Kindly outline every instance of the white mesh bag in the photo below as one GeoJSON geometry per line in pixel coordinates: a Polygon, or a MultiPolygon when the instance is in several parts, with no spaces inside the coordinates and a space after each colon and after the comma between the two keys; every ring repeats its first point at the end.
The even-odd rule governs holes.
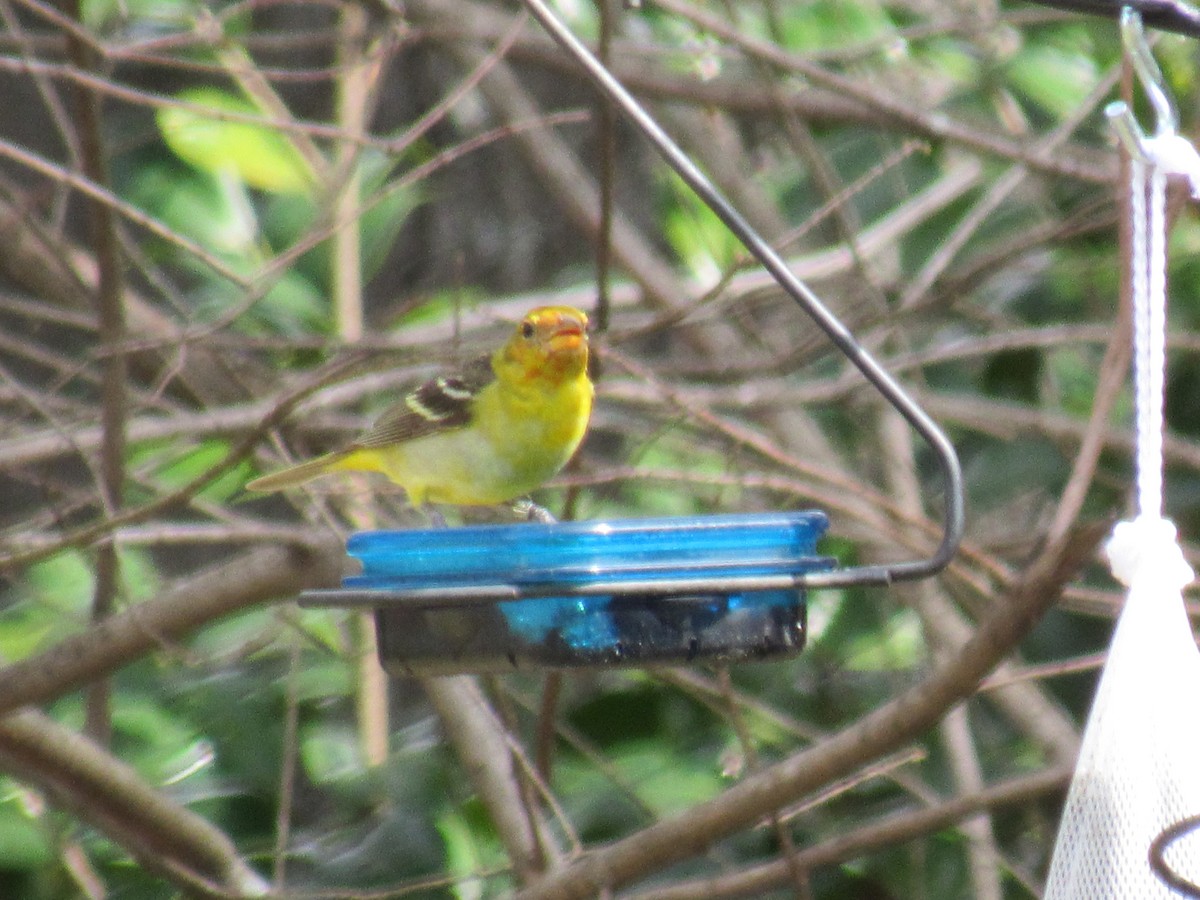
{"type": "Polygon", "coordinates": [[[1168,174],[1190,178],[1194,196],[1200,195],[1200,157],[1193,146],[1175,134],[1176,119],[1135,13],[1126,7],[1121,14],[1125,48],[1157,114],[1157,131],[1153,137],[1142,136],[1124,103],[1111,104],[1108,111],[1131,155],[1132,275],[1134,306],[1134,365],[1137,442],[1137,519],[1117,525],[1106,549],[1114,576],[1128,589],[1086,728],[1053,854],[1045,897],[1049,900],[1149,900],[1153,898],[1200,897],[1200,658],[1183,603],[1182,590],[1194,577],[1176,541],[1175,525],[1162,517],[1162,419],[1165,366],[1165,187],[1168,174]]]}
{"type": "MultiPolygon", "coordinates": [[[[1129,586],[1125,607],[1118,622],[1087,726],[1057,839],[1045,897],[1049,900],[1081,900],[1174,898],[1189,895],[1173,888],[1150,867],[1150,846],[1165,829],[1200,812],[1200,661],[1179,592],[1194,577],[1175,542],[1175,528],[1165,519],[1142,519],[1118,524],[1107,550],[1115,575],[1129,586]]],[[[1200,885],[1200,832],[1192,832],[1167,846],[1162,861],[1175,876],[1200,885]]]]}

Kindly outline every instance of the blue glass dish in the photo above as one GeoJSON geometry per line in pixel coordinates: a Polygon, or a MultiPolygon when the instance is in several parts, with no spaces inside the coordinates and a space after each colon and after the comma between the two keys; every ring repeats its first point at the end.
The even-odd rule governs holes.
{"type": "MultiPolygon", "coordinates": [[[[361,603],[366,596],[377,612],[380,660],[395,675],[509,671],[519,668],[683,664],[699,660],[721,663],[798,652],[805,640],[805,597],[799,589],[722,592],[717,586],[723,577],[753,575],[792,575],[833,568],[833,560],[816,554],[816,544],[828,526],[823,512],[802,512],[483,526],[415,531],[359,532],[348,540],[348,553],[362,562],[362,574],[345,578],[342,593],[361,603]],[[513,597],[530,591],[554,595],[480,601],[478,592],[501,586],[513,597]],[[593,585],[600,591],[622,583],[635,594],[577,593],[593,585]],[[437,603],[422,601],[422,592],[439,592],[437,603]],[[671,586],[685,580],[690,587],[685,593],[671,586]],[[712,581],[713,592],[694,587],[712,581]],[[453,601],[456,589],[464,591],[461,603],[453,601]]],[[[337,604],[339,591],[310,593],[308,603],[337,604]]]]}

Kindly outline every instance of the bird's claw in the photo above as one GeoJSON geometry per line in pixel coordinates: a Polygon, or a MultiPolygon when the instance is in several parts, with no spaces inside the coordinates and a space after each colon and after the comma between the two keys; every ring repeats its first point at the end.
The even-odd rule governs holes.
{"type": "Polygon", "coordinates": [[[543,524],[554,524],[557,520],[547,509],[527,499],[523,499],[514,502],[512,507],[515,514],[519,517],[531,522],[535,522],[543,524]]]}

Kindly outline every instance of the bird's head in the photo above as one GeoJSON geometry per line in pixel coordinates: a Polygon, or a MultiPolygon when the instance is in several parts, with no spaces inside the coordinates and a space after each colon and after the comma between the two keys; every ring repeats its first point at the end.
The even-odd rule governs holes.
{"type": "Polygon", "coordinates": [[[558,380],[575,377],[586,370],[589,350],[587,330],[588,320],[586,314],[575,308],[564,306],[546,306],[533,309],[524,316],[507,343],[500,351],[496,364],[519,370],[527,380],[540,379],[558,380]]]}

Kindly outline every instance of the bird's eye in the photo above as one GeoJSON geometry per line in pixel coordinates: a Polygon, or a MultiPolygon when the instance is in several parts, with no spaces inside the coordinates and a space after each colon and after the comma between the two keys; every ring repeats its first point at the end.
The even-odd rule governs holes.
{"type": "Polygon", "coordinates": [[[522,335],[525,339],[530,339],[534,336],[535,330],[533,323],[528,321],[523,323],[521,331],[522,335]]]}

